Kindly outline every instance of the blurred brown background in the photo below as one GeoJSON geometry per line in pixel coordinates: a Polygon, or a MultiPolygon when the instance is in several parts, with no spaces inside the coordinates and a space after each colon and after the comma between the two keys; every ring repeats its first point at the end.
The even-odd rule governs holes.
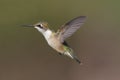
{"type": "Polygon", "coordinates": [[[120,80],[120,24],[120,9],[119,0],[112,0],[114,1],[106,0],[51,0],[18,0],[20,1],[14,0],[0,0],[0,80],[120,80]],[[56,51],[49,47],[41,34],[36,30],[32,28],[24,28],[19,25],[26,24],[33,24],[40,21],[47,21],[53,29],[57,30],[59,26],[68,21],[80,15],[84,15],[87,16],[87,20],[83,27],[74,34],[71,38],[67,40],[83,63],[83,65],[79,65],[74,61],[64,56],[59,56],[56,51]]]}

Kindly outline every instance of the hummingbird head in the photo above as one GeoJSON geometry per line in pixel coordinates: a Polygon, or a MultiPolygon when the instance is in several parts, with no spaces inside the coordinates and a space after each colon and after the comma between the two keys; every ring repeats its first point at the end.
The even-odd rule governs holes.
{"type": "Polygon", "coordinates": [[[35,28],[42,33],[43,33],[50,28],[48,28],[48,23],[46,22],[40,22],[32,25],[24,25],[22,26],[29,27],[34,27],[35,28]]]}
{"type": "Polygon", "coordinates": [[[35,28],[40,30],[45,31],[48,29],[48,23],[46,22],[41,22],[37,23],[33,25],[34,27],[35,28]]]}

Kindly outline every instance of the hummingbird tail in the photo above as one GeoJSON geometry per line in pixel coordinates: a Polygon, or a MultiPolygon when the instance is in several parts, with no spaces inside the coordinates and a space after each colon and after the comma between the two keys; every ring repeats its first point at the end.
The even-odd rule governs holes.
{"type": "MultiPolygon", "coordinates": [[[[75,55],[73,51],[70,47],[64,46],[65,50],[66,50],[63,54],[71,58],[72,59],[73,59],[80,64],[81,63],[77,56],[75,55]]],[[[65,44],[65,43],[64,42],[64,44],[65,44]]]]}
{"type": "Polygon", "coordinates": [[[76,57],[73,53],[65,52],[64,54],[73,59],[80,64],[81,63],[79,59],[78,60],[77,55],[76,57]]]}
{"type": "Polygon", "coordinates": [[[74,57],[74,60],[80,64],[82,62],[76,57],[74,57]]]}

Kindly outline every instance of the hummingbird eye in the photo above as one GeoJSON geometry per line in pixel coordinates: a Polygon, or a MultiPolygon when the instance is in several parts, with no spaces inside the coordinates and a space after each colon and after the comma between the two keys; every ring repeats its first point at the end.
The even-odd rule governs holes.
{"type": "Polygon", "coordinates": [[[38,27],[43,28],[41,25],[35,25],[38,27]]]}

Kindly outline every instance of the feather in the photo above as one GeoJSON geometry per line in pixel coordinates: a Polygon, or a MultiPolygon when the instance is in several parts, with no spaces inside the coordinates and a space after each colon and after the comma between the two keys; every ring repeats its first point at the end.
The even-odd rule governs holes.
{"type": "Polygon", "coordinates": [[[62,43],[63,43],[66,38],[70,37],[73,33],[77,31],[85,21],[86,20],[86,16],[80,16],[76,18],[75,18],[72,20],[68,22],[61,27],[60,28],[57,32],[58,33],[58,37],[62,43]]]}

